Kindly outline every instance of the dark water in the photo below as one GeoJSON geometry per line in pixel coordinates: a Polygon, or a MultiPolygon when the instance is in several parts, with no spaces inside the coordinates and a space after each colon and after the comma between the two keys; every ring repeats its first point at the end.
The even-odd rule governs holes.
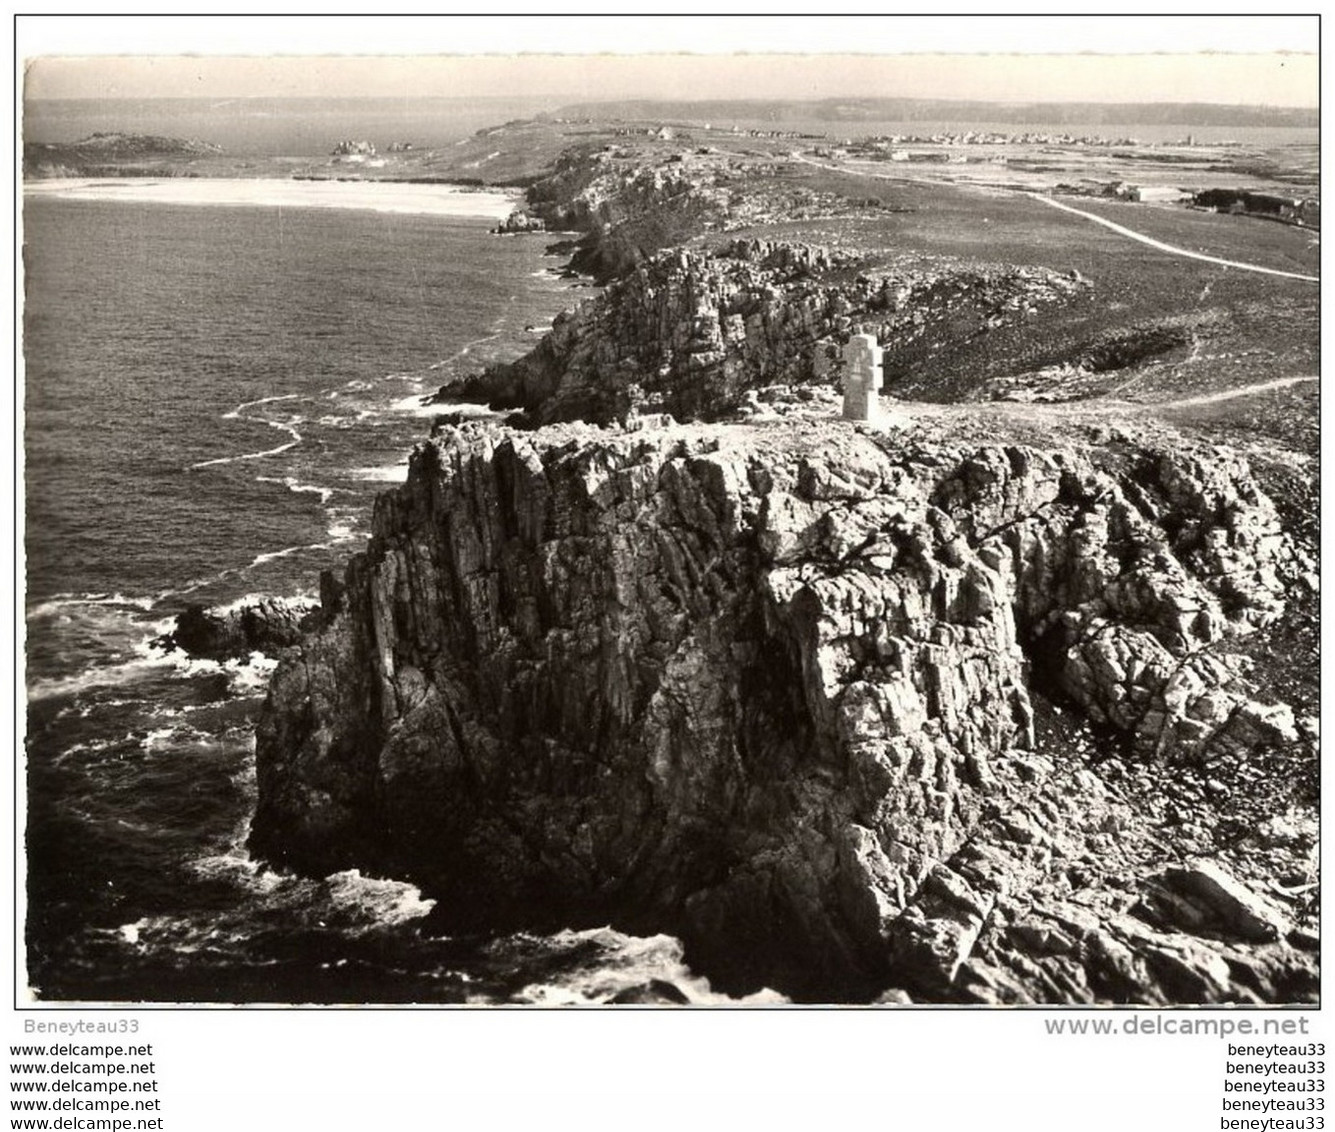
{"type": "Polygon", "coordinates": [[[521,352],[557,311],[581,296],[551,275],[541,239],[489,237],[485,221],[338,210],[175,206],[41,198],[25,203],[28,781],[27,977],[38,998],[88,1001],[600,1001],[649,977],[669,978],[700,998],[708,989],[681,967],[676,940],[593,932],[467,940],[424,939],[416,926],[431,905],[411,885],[352,872],[314,879],[274,873],[253,863],[242,848],[254,802],[253,725],[273,658],[223,664],[190,660],[149,644],[189,602],[219,607],[258,595],[312,595],[320,569],[338,565],[363,544],[373,494],[403,477],[406,454],[428,425],[415,399],[452,371],[521,352]]]}

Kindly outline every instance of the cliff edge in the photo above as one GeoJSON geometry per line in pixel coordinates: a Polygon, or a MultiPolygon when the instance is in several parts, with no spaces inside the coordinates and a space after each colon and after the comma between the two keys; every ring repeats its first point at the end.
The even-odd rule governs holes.
{"type": "Polygon", "coordinates": [[[1200,284],[1198,265],[1072,234],[1061,214],[1003,190],[895,187],[890,203],[865,193],[886,183],[776,156],[626,144],[571,150],[529,188],[529,209],[548,227],[586,233],[570,251],[607,286],[560,320],[527,358],[468,377],[440,394],[521,409],[511,426],[441,423],[413,455],[407,485],[380,498],[368,550],[324,586],[317,628],[278,666],[257,735],[259,801],[249,845],[262,858],[316,873],[354,866],[412,880],[436,901],[434,929],[447,933],[605,925],[681,937],[690,966],[730,994],[769,986],[800,1000],[983,1003],[1297,1003],[1318,997],[1312,410],[1315,297],[1307,283],[1226,275],[1200,284]],[[884,352],[887,393],[901,397],[877,428],[838,419],[838,348],[853,332],[874,335],[884,352]]]}

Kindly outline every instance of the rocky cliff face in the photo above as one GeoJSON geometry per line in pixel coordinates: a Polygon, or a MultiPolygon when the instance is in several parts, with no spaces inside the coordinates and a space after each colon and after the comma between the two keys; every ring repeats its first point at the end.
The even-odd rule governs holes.
{"type": "MultiPolygon", "coordinates": [[[[700,424],[611,431],[571,424],[524,433],[474,425],[446,429],[415,453],[407,486],[379,500],[371,544],[324,599],[323,628],[279,666],[258,733],[259,805],[250,844],[260,855],[308,869],[379,868],[423,884],[445,929],[597,924],[680,934],[692,965],[728,989],[763,985],[823,1001],[889,996],[967,1001],[1246,1001],[1315,994],[1314,963],[1281,915],[1228,875],[1166,860],[1131,789],[1093,773],[1051,734],[1052,702],[1074,706],[1118,736],[1129,760],[1186,767],[1300,738],[1287,707],[1255,703],[1233,643],[1279,614],[1286,545],[1272,506],[1228,451],[1069,441],[1043,450],[928,428],[877,434],[833,422],[770,425],[700,424]],[[1101,851],[1118,857],[1118,883],[1090,885],[1089,860],[1101,851]]],[[[729,300],[705,288],[666,301],[659,343],[701,331],[678,309],[729,300]]],[[[793,333],[816,334],[815,315],[792,314],[793,333]]]]}
{"type": "Polygon", "coordinates": [[[604,283],[625,275],[663,249],[673,249],[704,233],[729,231],[757,225],[853,215],[869,206],[865,198],[855,199],[793,183],[776,175],[788,162],[706,148],[665,149],[651,155],[636,147],[606,147],[569,149],[558,158],[551,173],[528,187],[529,208],[553,230],[573,230],[584,234],[573,247],[572,267],[604,283]]]}
{"type": "Polygon", "coordinates": [[[605,423],[639,412],[667,412],[679,418],[719,418],[739,408],[750,391],[773,385],[828,384],[837,359],[836,344],[853,332],[874,332],[883,343],[888,381],[930,336],[968,337],[1022,321],[1041,306],[1069,301],[1088,287],[1072,275],[1033,268],[965,266],[949,261],[867,265],[853,254],[805,244],[739,239],[724,243],[718,251],[676,250],[660,253],[554,323],[552,332],[528,356],[441,390],[441,398],[483,399],[499,406],[524,408],[535,423],[577,420],[605,423]]]}

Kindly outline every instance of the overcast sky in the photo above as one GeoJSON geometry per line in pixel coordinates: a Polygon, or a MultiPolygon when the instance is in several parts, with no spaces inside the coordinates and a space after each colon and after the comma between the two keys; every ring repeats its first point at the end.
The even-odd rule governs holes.
{"type": "Polygon", "coordinates": [[[549,96],[570,101],[600,98],[804,98],[896,96],[993,100],[1186,101],[1315,106],[1319,83],[1315,17],[1003,17],[695,18],[437,18],[433,19],[247,18],[19,18],[17,43],[28,68],[27,97],[456,96],[549,96]]]}

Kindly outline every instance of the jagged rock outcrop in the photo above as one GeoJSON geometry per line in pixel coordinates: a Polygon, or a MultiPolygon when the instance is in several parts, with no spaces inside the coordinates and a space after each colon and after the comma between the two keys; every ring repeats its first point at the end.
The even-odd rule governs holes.
{"type": "Polygon", "coordinates": [[[543,232],[547,229],[545,222],[541,219],[522,209],[516,209],[502,223],[492,230],[494,234],[514,234],[543,232]]]}
{"type": "Polygon", "coordinates": [[[560,154],[551,173],[528,187],[528,208],[551,229],[581,231],[570,266],[604,283],[629,273],[662,249],[674,248],[705,232],[720,232],[784,221],[854,215],[866,208],[866,198],[851,199],[832,192],[814,189],[777,176],[783,166],[793,167],[793,162],[757,160],[757,156],[711,150],[671,150],[651,156],[640,148],[573,147],[560,154]]]}
{"type": "Polygon", "coordinates": [[[893,375],[901,356],[916,349],[924,336],[975,334],[1024,318],[1038,306],[1069,300],[1086,286],[1064,274],[1033,268],[963,266],[955,263],[866,265],[848,253],[808,244],[737,239],[715,251],[676,250],[656,255],[592,300],[555,319],[553,329],[528,356],[442,389],[440,399],[483,399],[497,406],[523,408],[536,423],[576,420],[604,423],[638,412],[666,412],[680,418],[716,419],[739,409],[749,391],[765,386],[828,382],[837,352],[832,346],[854,332],[876,333],[884,346],[886,374],[893,375]]]}
{"type": "MultiPolygon", "coordinates": [[[[1115,891],[1081,904],[1080,863],[1132,808],[1044,748],[1035,728],[1034,690],[1072,700],[1144,754],[1189,765],[1220,745],[1267,743],[1289,725],[1282,707],[1254,705],[1228,642],[1274,616],[1282,598],[1274,570],[1285,549],[1271,506],[1233,455],[1162,449],[1113,458],[1106,451],[965,442],[919,428],[888,435],[810,421],[797,425],[668,425],[615,433],[575,424],[526,433],[475,425],[447,429],[415,452],[407,486],[379,499],[370,547],[325,594],[322,627],[279,666],[257,734],[259,800],[250,845],[262,857],[321,872],[355,865],[412,878],[435,898],[442,929],[594,925],[681,935],[692,967],[726,989],[774,988],[821,1001],[868,998],[890,986],[916,998],[976,1001],[1250,1001],[1261,984],[1309,995],[1311,961],[1280,938],[1249,931],[1223,945],[1139,912],[1139,893],[1115,891]],[[1220,664],[1230,679],[1199,687],[1185,673],[1220,664]],[[1056,974],[1041,955],[1065,956],[1056,974]]],[[[1136,860],[1146,886],[1190,891],[1236,925],[1247,900],[1225,879],[1198,883],[1136,860]]]]}
{"type": "Polygon", "coordinates": [[[313,628],[318,607],[309,602],[267,598],[259,601],[220,609],[212,609],[196,604],[176,615],[174,630],[153,641],[154,646],[168,650],[180,650],[192,657],[219,661],[246,658],[256,651],[274,657],[282,650],[298,644],[307,630],[313,628]]]}

